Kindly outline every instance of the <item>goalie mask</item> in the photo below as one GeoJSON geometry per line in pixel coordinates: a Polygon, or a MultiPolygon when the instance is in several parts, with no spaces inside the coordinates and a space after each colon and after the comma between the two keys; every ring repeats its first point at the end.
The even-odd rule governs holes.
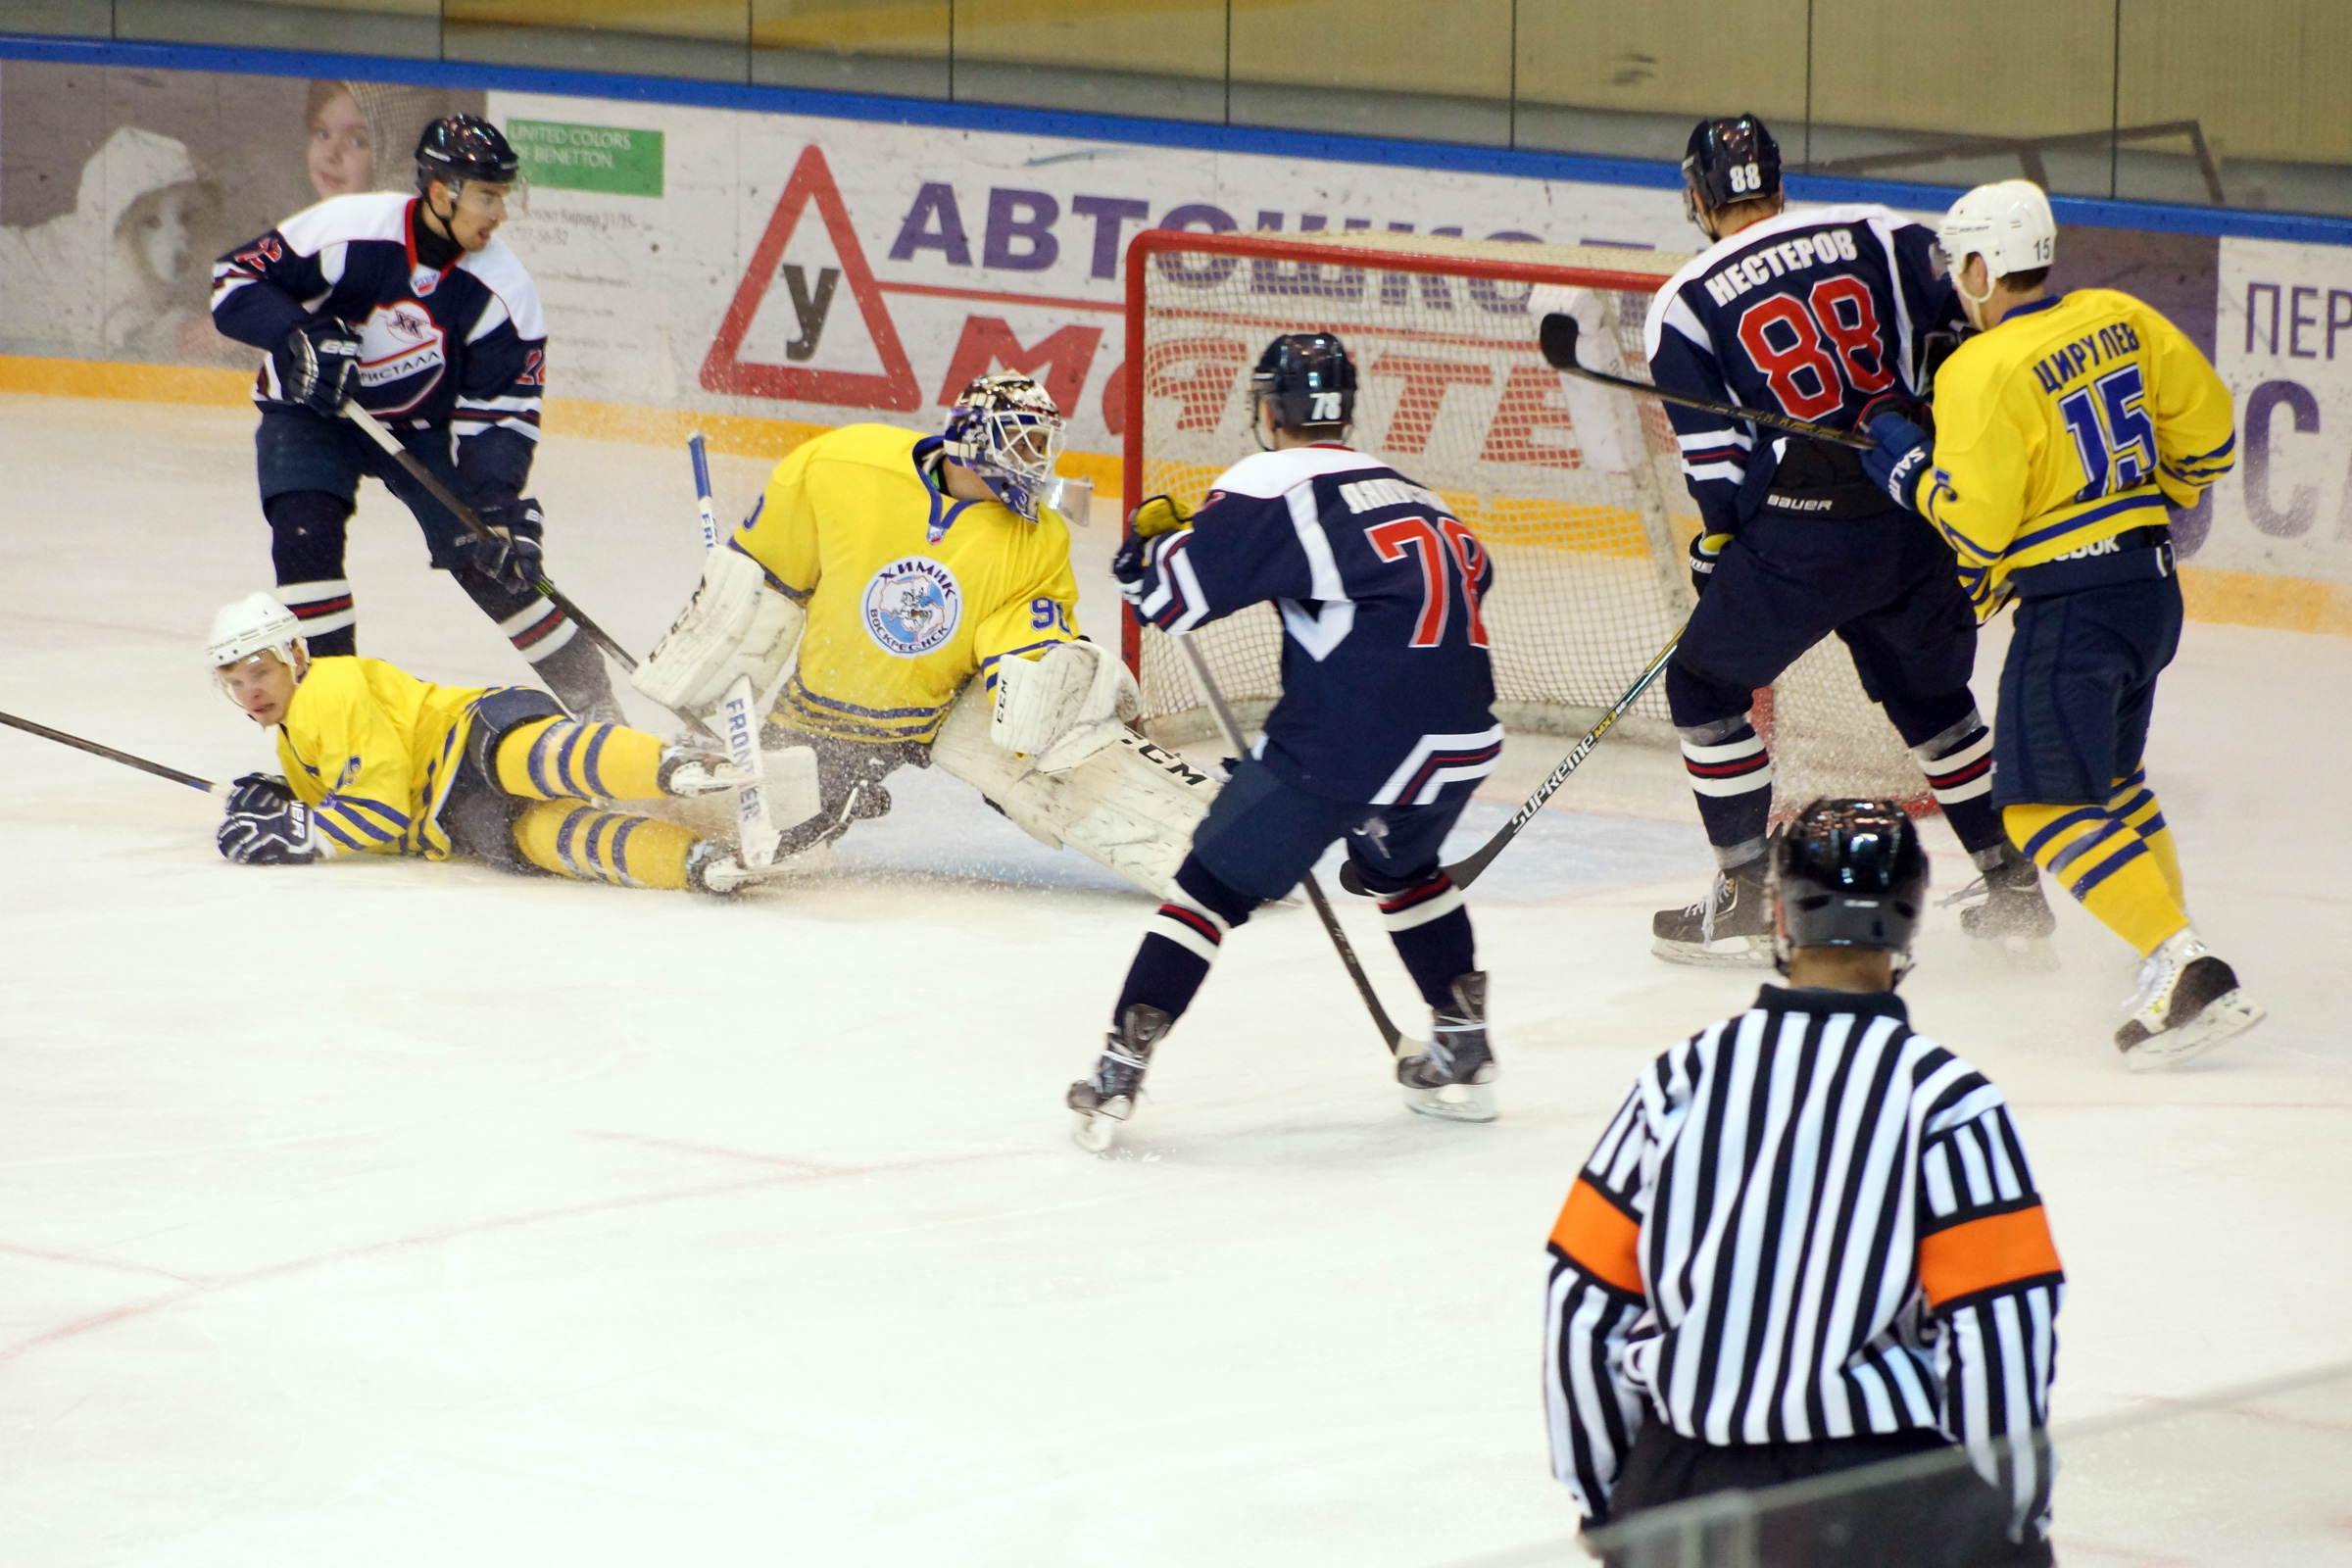
{"type": "Polygon", "coordinates": [[[1054,468],[1061,448],[1064,420],[1051,396],[1029,376],[1000,371],[979,377],[967,385],[950,412],[943,434],[945,455],[975,472],[1002,504],[1031,523],[1038,521],[1040,505],[1054,487],[1054,468]]]}
{"type": "Polygon", "coordinates": [[[1757,116],[1744,114],[1699,122],[1691,133],[1681,168],[1685,182],[1686,216],[1709,234],[1701,214],[1737,203],[1777,197],[1782,191],[1781,156],[1775,139],[1757,116]]]}
{"type": "Polygon", "coordinates": [[[1272,340],[1261,355],[1251,376],[1252,431],[1261,430],[1254,413],[1259,405],[1271,406],[1276,429],[1316,425],[1344,426],[1351,422],[1357,384],[1356,371],[1341,340],[1334,333],[1290,333],[1272,340]]]}
{"type": "Polygon", "coordinates": [[[221,671],[265,652],[274,653],[289,669],[298,667],[297,653],[307,662],[307,646],[297,617],[270,594],[257,593],[221,608],[216,614],[207,643],[207,659],[224,695],[228,690],[221,671]]]}
{"type": "Polygon", "coordinates": [[[1916,829],[1898,802],[1825,798],[1804,808],[1774,848],[1772,878],[1776,926],[1775,964],[1785,976],[1792,949],[1812,947],[1855,948],[1892,953],[1897,978],[1909,968],[1909,952],[1928,889],[1930,868],[1916,829]]]}

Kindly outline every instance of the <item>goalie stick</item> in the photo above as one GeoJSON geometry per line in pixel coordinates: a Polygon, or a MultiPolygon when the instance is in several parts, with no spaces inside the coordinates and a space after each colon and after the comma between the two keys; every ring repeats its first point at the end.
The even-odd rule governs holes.
{"type": "MultiPolygon", "coordinates": [[[[1500,830],[1477,851],[1445,869],[1457,888],[1468,887],[1539,812],[1590,754],[1613,725],[1666,670],[1684,633],[1679,629],[1633,684],[1579,742],[1500,830]]],[[[1349,862],[1342,868],[1341,883],[1348,892],[1360,896],[1370,896],[1349,862]]]]}
{"type": "MultiPolygon", "coordinates": [[[[772,823],[766,788],[759,714],[755,710],[758,697],[749,674],[739,675],[725,694],[718,710],[718,729],[736,765],[751,775],[753,783],[740,789],[737,796],[737,827],[744,862],[748,867],[764,868],[772,866],[781,833],[772,823]]],[[[718,546],[718,536],[704,434],[698,431],[689,436],[688,446],[697,495],[702,540],[707,553],[718,546]]]]}
{"type": "MultiPolygon", "coordinates": [[[[1408,1040],[1390,1018],[1367,977],[1315,876],[1310,869],[1302,879],[1309,900],[1393,1057],[1408,1040]]],[[[1188,634],[1176,634],[1174,638],[1184,655],[1226,744],[1239,756],[1247,755],[1247,746],[1238,722],[1199,649],[1188,634]]]]}
{"type": "Polygon", "coordinates": [[[1544,316],[1539,330],[1540,347],[1545,360],[1555,369],[1594,383],[1708,413],[1720,415],[1864,451],[1875,450],[1879,442],[1867,435],[1801,420],[1788,416],[1663,390],[1653,385],[1584,368],[1577,359],[1579,323],[1573,316],[1555,313],[1544,316]]]}
{"type": "Polygon", "coordinates": [[[0,723],[143,771],[213,795],[227,796],[230,786],[214,782],[97,743],[79,738],[22,717],[0,711],[0,723]]]}

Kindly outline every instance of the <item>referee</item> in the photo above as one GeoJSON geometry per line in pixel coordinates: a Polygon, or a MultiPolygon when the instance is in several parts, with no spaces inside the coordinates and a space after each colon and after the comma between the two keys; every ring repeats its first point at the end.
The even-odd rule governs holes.
{"type": "Polygon", "coordinates": [[[2063,1274],[2032,1175],[2000,1092],[1965,1060],[1912,1029],[1896,996],[1929,874],[1914,827],[1893,802],[1816,801],[1799,815],[1775,854],[1776,956],[1788,986],[1765,986],[1753,1006],[1676,1045],[1645,1070],[1577,1177],[1550,1239],[1544,1378],[1554,1467],[1592,1527],[1709,1492],[1750,1490],[1962,1445],[1969,1459],[1776,1523],[1765,1544],[1770,1564],[2046,1565],[2050,1462],[2045,1428],[2063,1274]]]}

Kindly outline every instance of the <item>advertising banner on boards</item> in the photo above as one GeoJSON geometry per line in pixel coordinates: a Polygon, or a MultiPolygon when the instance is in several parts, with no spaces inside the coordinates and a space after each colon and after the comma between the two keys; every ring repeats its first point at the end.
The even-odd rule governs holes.
{"type": "MultiPolygon", "coordinates": [[[[0,64],[0,354],[250,368],[260,356],[214,333],[204,309],[212,258],[313,201],[349,190],[412,188],[411,150],[420,126],[442,112],[485,113],[520,152],[532,196],[502,232],[536,279],[551,321],[549,394],[624,415],[629,408],[735,415],[821,427],[871,418],[926,429],[969,377],[1000,367],[1036,374],[1070,416],[1070,450],[1115,457],[1123,434],[1125,245],[1145,225],[1306,233],[1360,228],[1688,251],[1700,244],[1674,190],[627,101],[7,61],[0,64]]],[[[2121,287],[2150,299],[2212,355],[2239,404],[2242,462],[2177,530],[2184,561],[2254,576],[2352,583],[2352,481],[2339,432],[2352,427],[2352,249],[2132,230],[2067,228],[2054,282],[2121,287]]],[[[1507,289],[1477,302],[1481,310],[1524,310],[1507,289]]]]}

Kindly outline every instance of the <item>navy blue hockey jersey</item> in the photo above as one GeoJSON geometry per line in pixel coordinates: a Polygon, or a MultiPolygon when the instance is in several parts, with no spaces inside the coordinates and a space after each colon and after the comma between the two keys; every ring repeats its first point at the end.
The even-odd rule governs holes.
{"type": "MultiPolygon", "coordinates": [[[[1847,429],[1871,398],[1896,388],[1918,397],[1923,340],[1932,329],[1957,330],[1964,318],[1951,283],[1935,273],[1933,231],[1877,205],[1845,205],[1781,215],[1740,230],[1690,261],[1653,297],[1644,329],[1652,382],[1664,388],[1847,429]]],[[[1709,533],[1730,533],[1760,505],[1777,455],[1790,439],[1774,434],[1763,459],[1751,464],[1758,432],[1750,423],[1669,404],[1665,409],[1680,442],[1683,472],[1709,533]]]]}
{"type": "MultiPolygon", "coordinates": [[[[373,193],[335,197],[305,210],[216,263],[212,310],[216,324],[226,337],[274,351],[297,326],[326,316],[348,322],[363,340],[353,400],[391,425],[450,426],[460,472],[474,496],[511,498],[524,487],[539,431],[547,331],[536,288],[517,257],[499,239],[440,270],[418,261],[412,235],[414,197],[373,193]]],[[[254,397],[264,407],[285,407],[272,363],[264,363],[254,397]]]]}
{"type": "Polygon", "coordinates": [[[1142,619],[1178,634],[1259,602],[1275,602],[1285,630],[1281,695],[1254,752],[1284,781],[1328,799],[1383,805],[1425,805],[1465,792],[1494,767],[1504,733],[1492,714],[1494,688],[1481,604],[1494,571],[1487,550],[1439,498],[1371,457],[1335,443],[1252,455],[1220,475],[1191,526],[1150,540],[1140,577],[1121,591],[1142,619]]]}

